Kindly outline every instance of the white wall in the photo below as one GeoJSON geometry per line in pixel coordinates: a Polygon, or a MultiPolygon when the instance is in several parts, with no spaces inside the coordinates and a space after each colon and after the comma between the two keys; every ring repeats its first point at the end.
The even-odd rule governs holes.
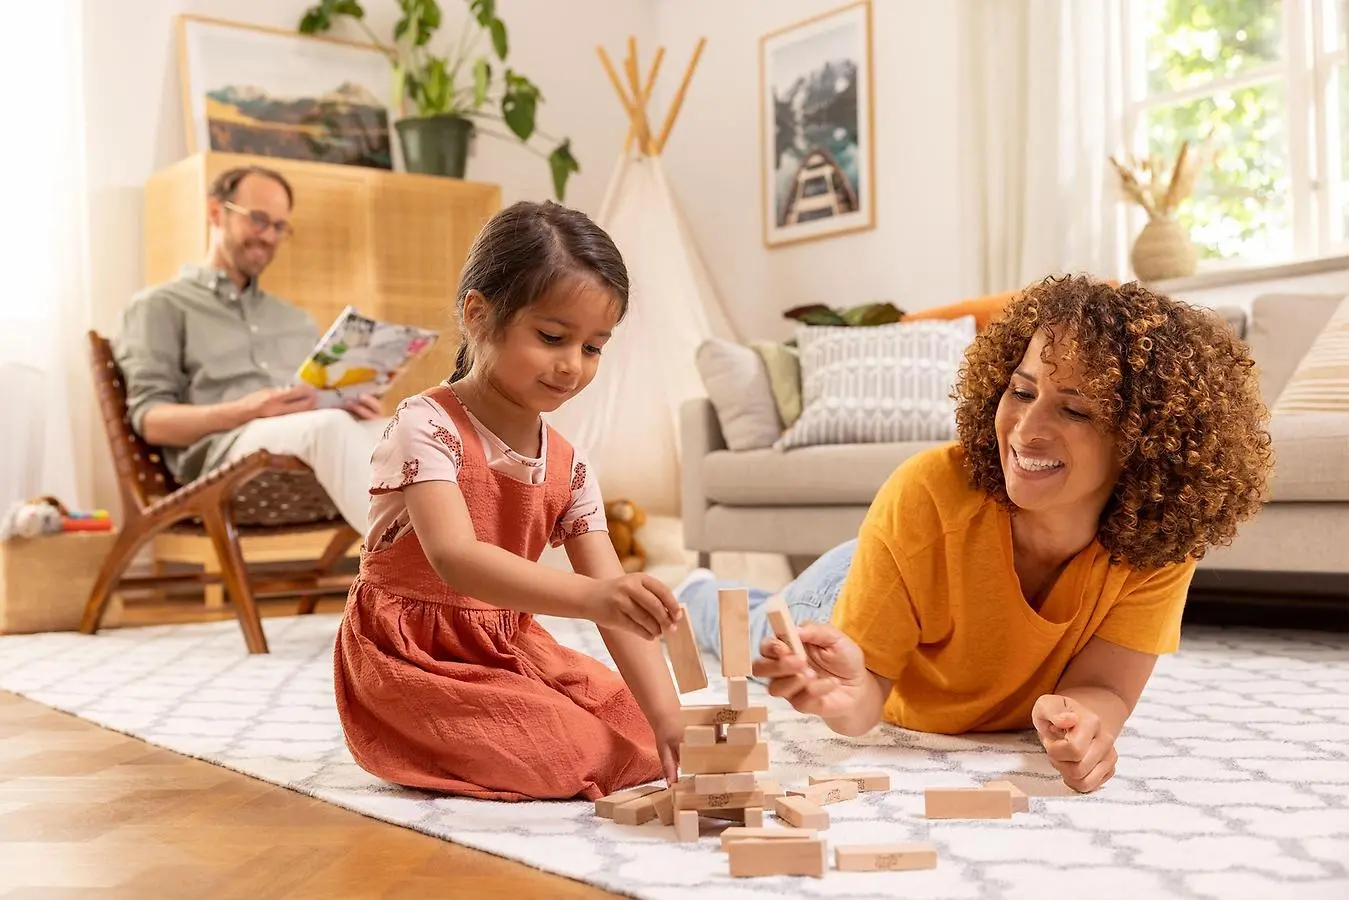
{"type": "MultiPolygon", "coordinates": [[[[309,3],[305,0],[84,0],[84,42],[93,327],[112,333],[130,296],[142,286],[142,186],[152,173],[182,158],[186,151],[174,16],[191,13],[293,30],[309,3]]],[[[654,43],[654,11],[649,3],[614,0],[499,0],[498,7],[511,39],[510,64],[536,81],[544,95],[537,126],[553,135],[570,137],[583,170],[568,184],[567,203],[596,213],[628,125],[596,56],[594,46],[602,41],[616,57],[631,33],[646,47],[654,43]]],[[[502,185],[504,202],[553,196],[547,162],[517,145],[485,138],[478,140],[467,176],[502,185]]],[[[388,35],[398,13],[394,0],[366,0],[364,4],[376,34],[388,35]]],[[[95,503],[113,504],[111,466],[105,452],[95,454],[95,503]]],[[[442,34],[454,36],[467,8],[460,0],[442,0],[446,21],[442,34]]],[[[346,24],[337,36],[360,37],[360,31],[346,24]]]]}
{"type": "Polygon", "coordinates": [[[873,35],[877,225],[874,230],[773,249],[764,247],[760,214],[759,39],[763,34],[843,5],[843,0],[655,0],[657,35],[667,50],[652,115],[662,115],[699,36],[709,39],[664,156],[668,174],[732,320],[743,337],[781,337],[790,333],[791,323],[781,317],[782,310],[813,301],[843,306],[886,299],[907,310],[934,306],[977,294],[979,264],[965,211],[969,208],[961,167],[964,149],[959,102],[965,80],[964,0],[877,0],[873,4],[873,35]]]}

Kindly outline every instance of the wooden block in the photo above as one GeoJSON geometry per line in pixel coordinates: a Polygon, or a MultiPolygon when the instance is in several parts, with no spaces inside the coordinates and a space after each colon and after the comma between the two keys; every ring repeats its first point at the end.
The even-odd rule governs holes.
{"type": "Polygon", "coordinates": [[[614,815],[614,810],[619,806],[630,801],[658,792],[662,789],[654,785],[648,785],[639,787],[623,790],[599,799],[595,803],[595,814],[600,817],[612,819],[614,815]]]}
{"type": "Polygon", "coordinates": [[[1029,800],[1026,794],[1009,781],[993,781],[983,785],[983,789],[1004,789],[1011,792],[1014,812],[1029,812],[1029,800]]]}
{"type": "Polygon", "coordinates": [[[677,842],[683,843],[694,842],[698,840],[700,827],[698,812],[690,810],[676,811],[674,824],[677,842]]]}
{"type": "Polygon", "coordinates": [[[742,677],[733,677],[728,679],[728,705],[734,710],[742,710],[748,708],[749,704],[748,679],[742,677]]]}
{"type": "Polygon", "coordinates": [[[728,677],[743,677],[751,674],[751,648],[750,643],[748,590],[738,589],[720,589],[719,594],[719,615],[722,674],[728,677]]]}
{"type": "Polygon", "coordinates": [[[742,821],[745,827],[763,827],[764,823],[764,811],[762,806],[756,807],[748,807],[742,810],[742,821]]]}
{"type": "Polygon", "coordinates": [[[726,849],[729,860],[729,874],[733,877],[756,877],[780,875],[789,875],[823,877],[827,868],[827,851],[826,842],[818,837],[805,839],[779,840],[746,839],[732,842],[726,849]]]}
{"type": "Polygon", "coordinates": [[[765,723],[767,719],[767,706],[755,706],[740,710],[736,710],[727,705],[683,705],[680,711],[682,725],[726,725],[742,723],[765,723]]]}
{"type": "Polygon", "coordinates": [[[783,599],[776,595],[769,598],[765,603],[766,614],[771,627],[777,637],[787,643],[795,653],[805,657],[805,651],[794,620],[783,599]]]}
{"type": "Polygon", "coordinates": [[[760,741],[760,728],[758,724],[738,724],[736,725],[726,726],[727,730],[726,743],[733,746],[753,745],[760,741]]]}
{"type": "Polygon", "coordinates": [[[694,775],[681,780],[681,784],[690,783],[694,792],[701,794],[726,793],[747,793],[759,790],[759,784],[753,772],[738,772],[736,773],[714,773],[694,775]]]}
{"type": "Polygon", "coordinates": [[[709,747],[692,746],[685,743],[680,744],[680,767],[683,773],[695,775],[724,773],[765,771],[769,769],[769,747],[767,743],[761,742],[752,746],[734,746],[727,744],[719,744],[709,747]]]}
{"type": "Polygon", "coordinates": [[[755,791],[744,793],[734,793],[726,792],[707,794],[692,792],[678,793],[675,798],[675,809],[694,809],[700,811],[718,809],[742,809],[748,807],[762,807],[764,800],[762,793],[755,791]]]}
{"type": "Polygon", "coordinates": [[[828,781],[838,781],[851,780],[856,782],[859,792],[890,791],[890,777],[887,773],[876,771],[866,772],[820,772],[808,775],[808,783],[812,785],[828,781]]]}
{"type": "Polygon", "coordinates": [[[828,812],[803,797],[793,796],[785,796],[774,799],[774,810],[777,816],[797,828],[812,828],[822,830],[829,828],[829,817],[828,812]]]}
{"type": "Polygon", "coordinates": [[[790,840],[813,839],[818,835],[814,829],[802,829],[787,827],[761,827],[731,826],[721,832],[721,841],[723,850],[734,841],[749,839],[780,840],[790,840]]]}
{"type": "Polygon", "coordinates": [[[921,843],[895,843],[897,844],[851,845],[838,845],[835,850],[835,867],[841,871],[898,871],[936,868],[937,862],[937,851],[934,845],[921,843]]]}
{"type": "Polygon", "coordinates": [[[664,638],[672,669],[681,694],[707,687],[708,680],[692,629],[692,622],[686,606],[681,604],[682,617],[670,634],[664,638]]]}
{"type": "Polygon", "coordinates": [[[656,798],[664,794],[668,793],[668,789],[643,796],[619,805],[613,811],[613,821],[618,824],[634,826],[639,825],[656,818],[657,814],[655,806],[656,798]]]}
{"type": "Polygon", "coordinates": [[[673,825],[675,821],[675,810],[674,806],[675,794],[675,788],[672,787],[651,796],[655,798],[653,805],[659,822],[663,825],[668,826],[673,825]]]}
{"type": "Polygon", "coordinates": [[[1013,799],[1011,791],[994,788],[960,787],[956,788],[926,788],[925,793],[925,817],[930,818],[971,818],[980,819],[1011,818],[1013,809],[1013,799]]]}
{"type": "Polygon", "coordinates": [[[788,795],[803,797],[818,806],[822,806],[856,798],[858,791],[856,783],[852,781],[835,781],[815,784],[803,789],[795,789],[787,791],[788,795]]]}
{"type": "Polygon", "coordinates": [[[777,780],[765,778],[759,778],[756,783],[756,788],[764,793],[765,799],[773,799],[777,797],[784,796],[785,792],[777,780]]]}
{"type": "Polygon", "coordinates": [[[683,740],[685,744],[692,746],[711,746],[717,744],[717,726],[711,725],[691,725],[684,728],[683,740]]]}

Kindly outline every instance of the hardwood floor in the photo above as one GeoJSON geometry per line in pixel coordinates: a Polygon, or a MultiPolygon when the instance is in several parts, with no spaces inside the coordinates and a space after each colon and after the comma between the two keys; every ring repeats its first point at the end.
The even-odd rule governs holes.
{"type": "MultiPolygon", "coordinates": [[[[618,896],[507,860],[369,818],[211,764],[173,753],[0,691],[0,900],[94,900],[172,898],[313,900],[337,898],[610,898],[618,896]]],[[[194,604],[128,604],[126,624],[232,618],[230,610],[205,610],[194,604]]],[[[265,601],[264,615],[288,615],[294,603],[265,601]]],[[[340,609],[340,599],[322,603],[319,611],[340,609]]]]}

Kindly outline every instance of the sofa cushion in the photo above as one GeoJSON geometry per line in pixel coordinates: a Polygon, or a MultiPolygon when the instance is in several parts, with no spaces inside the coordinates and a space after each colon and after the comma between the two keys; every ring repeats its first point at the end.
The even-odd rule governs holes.
{"type": "Polygon", "coordinates": [[[843,444],[803,447],[786,453],[773,450],[736,451],[720,450],[707,454],[702,461],[702,480],[707,498],[713,502],[730,505],[762,505],[766,506],[870,504],[881,486],[899,464],[914,454],[947,443],[939,441],[877,444],[843,444]]]}
{"type": "Polygon", "coordinates": [[[1349,413],[1349,297],[1346,297],[1317,336],[1311,347],[1303,357],[1274,405],[1273,414],[1298,413],[1313,415],[1323,413],[1349,413]]]}
{"type": "Polygon", "coordinates": [[[789,427],[800,417],[802,406],[799,353],[796,347],[785,343],[770,341],[750,341],[749,346],[760,356],[767,374],[779,417],[784,427],[789,427]]]}
{"type": "Polygon", "coordinates": [[[1246,340],[1259,373],[1260,389],[1265,403],[1272,407],[1309,348],[1341,302],[1345,294],[1288,294],[1263,294],[1252,301],[1246,333],[1246,340]]]}
{"type": "Polygon", "coordinates": [[[1275,460],[1270,492],[1272,501],[1349,502],[1349,413],[1272,414],[1269,426],[1275,460]]]}
{"type": "Polygon", "coordinates": [[[768,375],[758,354],[747,346],[728,340],[712,338],[701,343],[696,351],[695,362],[708,397],[715,410],[727,446],[732,450],[749,450],[771,446],[780,436],[782,429],[768,375]]]}
{"type": "Polygon", "coordinates": [[[824,444],[873,443],[951,440],[955,435],[954,400],[950,397],[965,350],[975,335],[975,321],[972,315],[949,321],[904,322],[868,327],[804,326],[796,331],[800,351],[803,406],[801,416],[773,446],[781,450],[824,444]]]}

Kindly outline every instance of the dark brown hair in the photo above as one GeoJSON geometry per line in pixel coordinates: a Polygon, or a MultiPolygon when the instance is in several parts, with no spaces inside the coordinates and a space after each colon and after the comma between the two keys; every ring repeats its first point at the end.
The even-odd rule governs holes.
{"type": "Polygon", "coordinates": [[[623,258],[609,235],[584,213],[549,201],[538,202],[518,201],[493,216],[476,237],[464,266],[457,294],[456,311],[462,336],[452,382],[467,376],[473,361],[473,351],[464,326],[465,301],[471,291],[478,291],[490,305],[492,333],[498,334],[524,309],[543,296],[565,278],[579,276],[593,278],[610,291],[619,307],[619,321],[626,315],[629,297],[629,277],[623,258]]]}
{"type": "Polygon", "coordinates": [[[209,189],[209,196],[221,202],[233,200],[242,181],[249,175],[255,175],[273,180],[283,188],[288,198],[288,206],[293,207],[294,199],[292,187],[284,176],[272,169],[257,165],[247,165],[228,169],[220,173],[212,182],[209,189]]]}
{"type": "Polygon", "coordinates": [[[1082,276],[1051,277],[1024,290],[973,342],[966,354],[955,393],[959,439],[967,455],[973,484],[1009,507],[995,429],[996,410],[1037,329],[1046,330],[1046,352],[1052,346],[1083,375],[1082,391],[1100,408],[1099,427],[1114,434],[1123,471],[1101,517],[1098,538],[1116,563],[1121,560],[1146,570],[1204,556],[1209,547],[1231,543],[1239,523],[1257,514],[1263,503],[1272,462],[1266,410],[1250,355],[1228,324],[1212,311],[1186,305],[1131,283],[1117,287],[1082,276]]]}

